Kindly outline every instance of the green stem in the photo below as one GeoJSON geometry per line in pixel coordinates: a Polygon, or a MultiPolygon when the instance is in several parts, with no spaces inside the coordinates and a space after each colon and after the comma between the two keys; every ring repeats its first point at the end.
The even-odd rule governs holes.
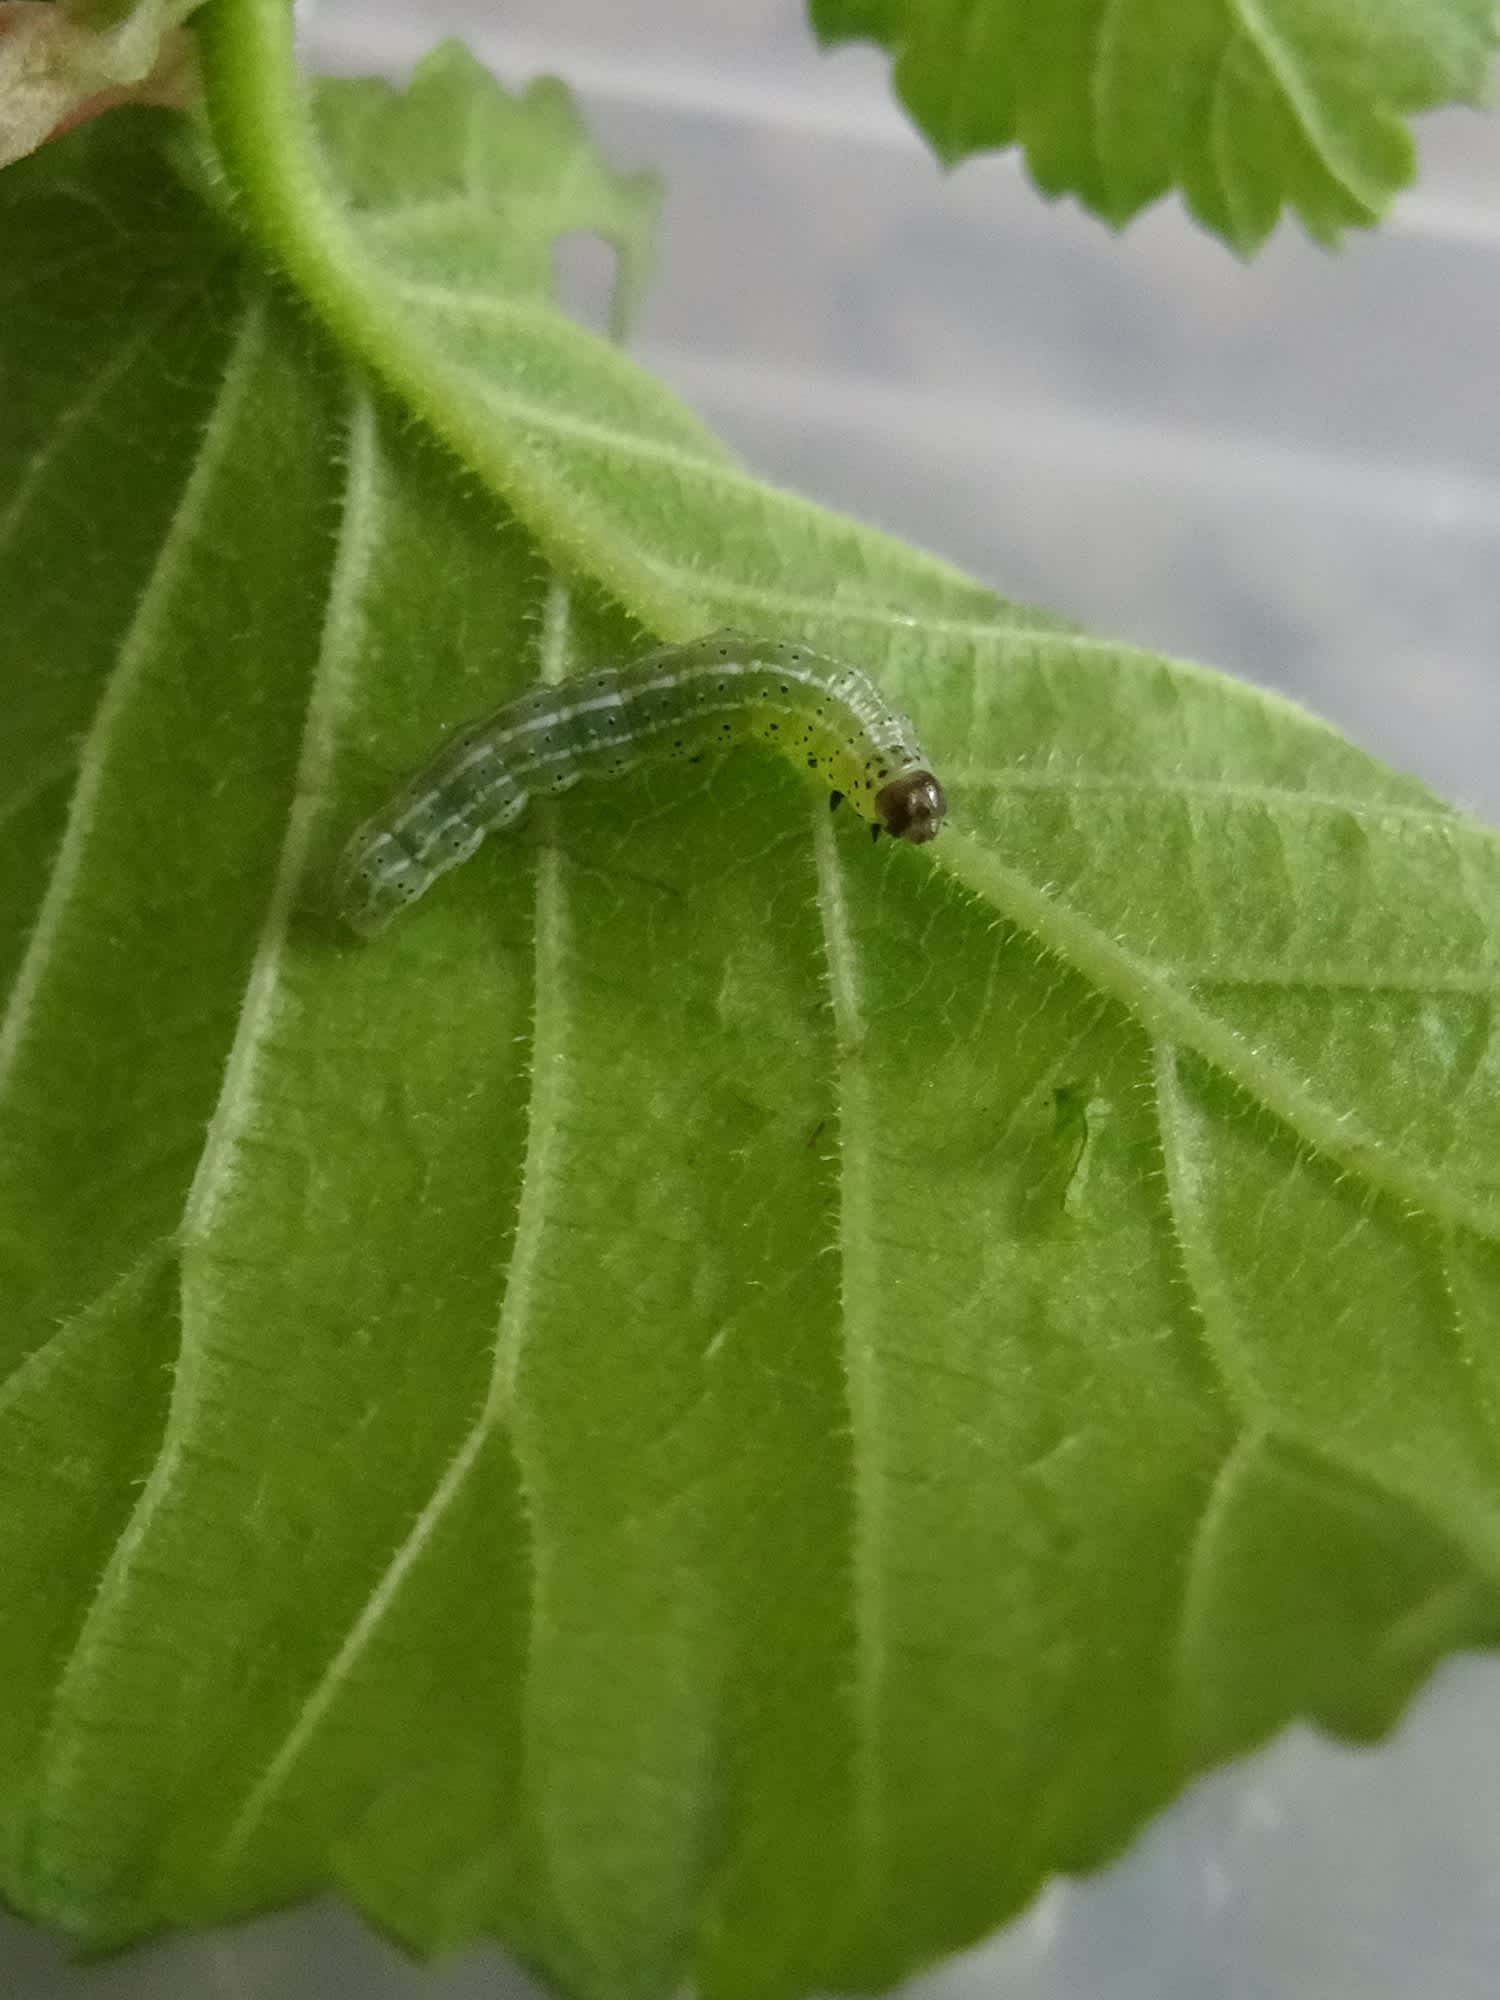
{"type": "Polygon", "coordinates": [[[365,353],[374,332],[348,268],[359,255],[339,205],[330,195],[313,138],[295,62],[291,0],[213,0],[197,18],[203,84],[213,136],[250,229],[337,335],[365,353]]]}
{"type": "Polygon", "coordinates": [[[197,18],[204,90],[212,132],[243,219],[265,254],[292,281],[342,349],[372,369],[416,415],[524,521],[550,558],[570,573],[581,565],[648,627],[666,638],[688,638],[714,622],[708,603],[661,578],[588,495],[567,484],[525,440],[474,422],[466,389],[390,294],[384,275],[372,262],[323,168],[295,61],[290,0],[211,0],[197,18]]]}

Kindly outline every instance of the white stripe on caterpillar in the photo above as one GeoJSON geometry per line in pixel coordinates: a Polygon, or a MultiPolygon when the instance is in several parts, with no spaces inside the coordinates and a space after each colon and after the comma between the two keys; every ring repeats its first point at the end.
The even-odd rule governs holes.
{"type": "Polygon", "coordinates": [[[834,806],[846,797],[873,829],[918,844],[937,835],[946,809],[943,789],[928,767],[908,719],[893,709],[862,670],[790,643],[725,631],[685,645],[665,647],[623,666],[532,689],[455,735],[385,807],[357,830],[340,860],[335,879],[335,906],[353,929],[371,936],[478,846],[486,833],[518,820],[536,789],[562,792],[584,777],[620,775],[651,755],[692,759],[745,738],[764,741],[829,784],[834,806]]]}

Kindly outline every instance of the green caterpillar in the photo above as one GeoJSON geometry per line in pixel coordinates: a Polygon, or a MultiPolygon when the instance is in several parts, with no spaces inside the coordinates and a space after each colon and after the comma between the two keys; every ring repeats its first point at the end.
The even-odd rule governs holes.
{"type": "Polygon", "coordinates": [[[650,756],[695,759],[710,749],[753,737],[829,783],[834,806],[846,797],[873,829],[917,844],[932,839],[941,828],[947,802],[906,718],[892,708],[863,671],[797,645],[724,631],[694,642],[663,648],[627,664],[533,689],[456,734],[396,796],[353,835],[337,868],[335,895],[339,912],[357,932],[371,936],[476,848],[487,832],[508,826],[523,814],[534,791],[563,792],[585,776],[619,776],[650,756]]]}

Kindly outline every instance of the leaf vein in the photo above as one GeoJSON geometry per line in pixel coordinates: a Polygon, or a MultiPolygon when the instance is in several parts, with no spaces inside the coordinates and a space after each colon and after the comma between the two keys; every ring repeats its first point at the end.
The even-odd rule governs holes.
{"type": "Polygon", "coordinates": [[[219,391],[136,611],[105,684],[93,722],[80,753],[79,768],[64,832],[26,949],[18,967],[0,1024],[0,1098],[22,1049],[55,943],[59,939],[71,895],[82,869],[116,724],[150,655],[159,621],[165,614],[242,401],[263,334],[263,306],[252,301],[230,350],[219,391]]]}
{"type": "Polygon", "coordinates": [[[1333,180],[1367,213],[1378,213],[1385,199],[1381,190],[1363,184],[1354,165],[1340,158],[1340,148],[1302,73],[1294,53],[1283,40],[1259,0],[1230,0],[1230,11],[1249,44],[1254,48],[1303,134],[1333,180]]]}
{"type": "Polygon", "coordinates": [[[135,333],[120,344],[90,382],[88,388],[57,417],[25,467],[13,491],[10,502],[0,514],[0,553],[23,525],[25,514],[54,461],[70,446],[78,430],[115,391],[143,355],[153,360],[162,332],[181,308],[176,302],[146,318],[135,333]]]}
{"type": "MultiPolygon", "coordinates": [[[[252,1077],[262,1042],[274,1016],[275,993],[286,929],[321,787],[307,779],[325,763],[337,700],[343,687],[338,644],[347,637],[340,588],[350,581],[335,559],[323,645],[313,678],[302,747],[302,770],[266,918],[256,950],[220,1094],[186,1200],[178,1237],[188,1248],[205,1234],[232,1178],[234,1151],[253,1108],[252,1077]]],[[[50,1820],[60,1825],[57,1803],[68,1788],[68,1760],[60,1752],[67,1703],[105,1640],[99,1629],[109,1610],[129,1594],[131,1576],[190,1445],[190,1431],[200,1391],[191,1307],[189,1258],[183,1257],[180,1273],[181,1323],[178,1357],[163,1433],[139,1496],[111,1550],[69,1656],[55,1682],[47,1761],[50,1820]]],[[[265,338],[265,302],[257,301],[248,311],[235,345],[213,422],[220,445],[237,420],[265,338]]],[[[217,469],[217,453],[201,453],[189,490],[200,480],[205,491],[217,469]]],[[[71,1722],[75,1732],[85,1725],[76,1715],[71,1722]]]]}
{"type": "Polygon", "coordinates": [[[1379,831],[1411,826],[1448,835],[1459,831],[1493,843],[1494,831],[1478,820],[1470,820],[1438,800],[1420,806],[1376,805],[1352,795],[1212,778],[1197,779],[1172,776],[1138,777],[1073,768],[997,767],[951,767],[947,774],[951,783],[998,791],[1033,791],[1133,797],[1154,800],[1166,798],[1263,806],[1274,811],[1283,809],[1346,814],[1379,831]]]}
{"type": "MultiPolygon", "coordinates": [[[[229,1826],[216,1858],[221,1869],[233,1871],[343,1693],[351,1686],[357,1668],[463,1490],[486,1445],[507,1420],[512,1405],[542,1239],[547,1225],[562,1094],[564,1025],[561,1012],[547,1002],[564,980],[568,951],[566,907],[561,888],[561,856],[545,846],[537,852],[536,988],[530,1110],[507,1278],[498,1313],[490,1378],[483,1404],[395,1552],[380,1573],[229,1826]]],[[[534,1519],[534,1501],[526,1483],[523,1456],[518,1446],[515,1457],[528,1517],[534,1519]]],[[[536,1590],[528,1597],[535,1616],[536,1590]]]]}
{"type": "Polygon", "coordinates": [[[854,1801],[866,1895],[877,1896],[882,1880],[883,1817],[878,1782],[881,1700],[886,1667],[887,1621],[880,1570],[884,1530],[878,1445],[884,1419],[875,1353],[875,1200],[871,1159],[873,1115],[861,1046],[866,1035],[860,970],[836,839],[827,813],[814,816],[814,851],[818,904],[837,1046],[834,1069],[839,1198],[838,1239],[843,1376],[848,1413],[851,1459],[851,1565],[855,1658],[853,1664],[856,1711],[854,1801]]]}
{"type": "Polygon", "coordinates": [[[1099,987],[1116,997],[1153,1036],[1190,1049],[1262,1104],[1316,1152],[1339,1161],[1371,1187],[1493,1240],[1500,1235],[1500,1186],[1455,1184],[1449,1174],[1404,1158],[1357,1117],[1325,1101],[1310,1080],[1274,1060],[1227,1023],[1214,1017],[1162,970],[957,828],[946,830],[940,860],[955,877],[1099,987]]]}
{"type": "Polygon", "coordinates": [[[1367,974],[1346,970],[1317,972],[1256,965],[1234,966],[1196,966],[1179,961],[1172,964],[1173,975],[1197,989],[1285,989],[1324,992],[1348,991],[1371,995],[1388,994],[1432,995],[1447,994],[1492,998],[1500,994],[1500,966],[1487,973],[1455,972],[1367,974]]]}

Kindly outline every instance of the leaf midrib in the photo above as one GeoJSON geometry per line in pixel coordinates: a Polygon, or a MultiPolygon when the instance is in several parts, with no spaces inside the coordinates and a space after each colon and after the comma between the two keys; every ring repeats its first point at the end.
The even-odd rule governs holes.
{"type": "Polygon", "coordinates": [[[1237,31],[1254,51],[1275,84],[1280,99],[1331,179],[1371,218],[1379,215],[1385,199],[1383,191],[1362,186],[1355,164],[1342,158],[1341,151],[1303,81],[1295,55],[1283,42],[1257,0],[1227,0],[1227,10],[1237,31]]]}

